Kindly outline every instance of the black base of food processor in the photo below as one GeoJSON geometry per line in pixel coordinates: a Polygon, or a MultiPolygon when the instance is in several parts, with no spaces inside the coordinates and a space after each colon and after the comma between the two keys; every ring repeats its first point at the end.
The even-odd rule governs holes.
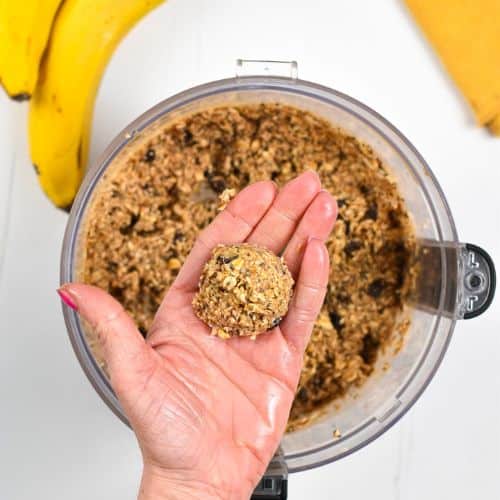
{"type": "Polygon", "coordinates": [[[280,448],[271,461],[263,477],[255,489],[251,497],[252,500],[287,500],[288,484],[288,469],[285,462],[281,448],[280,448]]]}
{"type": "Polygon", "coordinates": [[[277,476],[265,476],[261,481],[254,491],[251,497],[252,500],[287,500],[287,479],[277,476]]]}

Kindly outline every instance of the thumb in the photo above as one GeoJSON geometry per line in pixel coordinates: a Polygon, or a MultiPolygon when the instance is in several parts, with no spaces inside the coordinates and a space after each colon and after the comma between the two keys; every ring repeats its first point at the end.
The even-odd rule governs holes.
{"type": "Polygon", "coordinates": [[[102,289],[84,284],[68,283],[57,290],[63,302],[69,307],[77,311],[96,333],[103,350],[104,357],[108,368],[113,387],[119,394],[123,387],[130,389],[132,383],[140,383],[142,377],[147,377],[153,367],[153,359],[151,347],[144,340],[133,320],[119,303],[111,296],[102,289]]]}

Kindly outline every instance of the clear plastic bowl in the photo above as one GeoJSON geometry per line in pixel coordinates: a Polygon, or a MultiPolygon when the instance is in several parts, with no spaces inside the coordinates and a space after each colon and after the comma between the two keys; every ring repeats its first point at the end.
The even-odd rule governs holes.
{"type": "MultiPolygon", "coordinates": [[[[455,225],[445,198],[431,170],[409,141],[385,119],[364,105],[343,94],[316,84],[286,77],[250,76],[222,80],[196,87],[165,100],[134,121],[111,143],[95,166],[87,174],[70,214],[62,252],[61,283],[77,280],[79,250],[82,243],[82,224],[97,184],[112,161],[137,135],[146,133],[150,127],[176,120],[180,117],[212,106],[277,101],[308,110],[328,120],[371,146],[384,161],[396,179],[414,223],[417,237],[432,250],[425,265],[432,266],[432,279],[422,283],[420,297],[414,305],[409,307],[412,320],[404,345],[397,355],[378,360],[374,374],[357,392],[357,397],[346,397],[338,409],[332,408],[309,427],[284,435],[282,449],[289,472],[305,470],[340,458],[366,445],[388,429],[413,405],[430,381],[439,366],[451,337],[457,319],[478,313],[473,310],[480,301],[483,308],[487,307],[482,299],[471,302],[471,294],[462,285],[463,277],[469,270],[471,249],[458,241],[455,225]],[[333,429],[341,430],[341,437],[334,440],[333,429]],[[386,360],[391,364],[386,372],[381,368],[386,360]]],[[[95,361],[85,339],[84,330],[77,314],[65,307],[64,314],[70,338],[82,368],[100,396],[117,416],[126,423],[126,418],[108,380],[95,361]]],[[[490,301],[494,287],[494,270],[483,270],[488,281],[486,302],[490,301]]]]}

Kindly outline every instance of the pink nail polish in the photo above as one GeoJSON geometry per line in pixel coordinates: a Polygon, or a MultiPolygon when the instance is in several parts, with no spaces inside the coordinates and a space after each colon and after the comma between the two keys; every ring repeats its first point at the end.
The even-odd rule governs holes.
{"type": "Polygon", "coordinates": [[[77,306],[73,300],[68,292],[63,289],[58,289],[57,292],[59,295],[64,304],[65,304],[72,309],[76,311],[78,310],[77,306]]]}

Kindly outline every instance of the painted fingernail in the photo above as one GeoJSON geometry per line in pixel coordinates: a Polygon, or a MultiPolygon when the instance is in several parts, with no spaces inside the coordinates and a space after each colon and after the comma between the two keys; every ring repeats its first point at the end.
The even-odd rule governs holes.
{"type": "Polygon", "coordinates": [[[56,290],[64,304],[76,311],[78,310],[77,306],[72,298],[69,293],[65,290],[61,288],[56,290]]]}

